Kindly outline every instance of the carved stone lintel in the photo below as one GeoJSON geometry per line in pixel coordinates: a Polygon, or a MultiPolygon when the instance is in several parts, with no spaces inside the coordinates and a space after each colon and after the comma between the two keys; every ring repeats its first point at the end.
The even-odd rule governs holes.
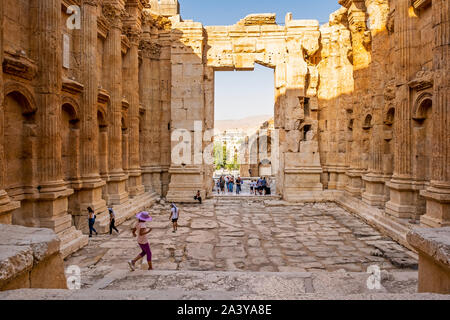
{"type": "Polygon", "coordinates": [[[35,63],[30,59],[20,54],[14,54],[9,52],[5,52],[3,64],[3,72],[6,73],[23,78],[23,79],[30,80],[34,79],[37,73],[37,67],[35,63]]]}

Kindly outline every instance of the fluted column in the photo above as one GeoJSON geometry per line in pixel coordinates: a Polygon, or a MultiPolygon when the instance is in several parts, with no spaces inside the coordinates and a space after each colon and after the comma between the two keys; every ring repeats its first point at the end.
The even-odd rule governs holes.
{"type": "Polygon", "coordinates": [[[63,231],[71,226],[71,217],[67,214],[68,202],[67,197],[74,191],[66,188],[65,182],[63,181],[61,151],[62,146],[60,130],[61,116],[61,109],[60,92],[62,83],[61,24],[61,0],[42,0],[34,2],[36,13],[33,47],[38,66],[36,93],[38,104],[38,117],[40,132],[39,136],[40,140],[39,167],[38,173],[39,185],[39,199],[35,214],[39,217],[41,227],[53,228],[57,233],[63,231]]]}
{"type": "Polygon", "coordinates": [[[129,142],[128,173],[129,177],[128,186],[128,191],[131,196],[136,196],[144,193],[145,189],[142,183],[142,176],[140,164],[140,141],[139,132],[140,122],[139,116],[140,112],[139,81],[139,44],[142,31],[141,28],[141,19],[142,5],[139,0],[127,1],[127,9],[129,16],[124,25],[125,32],[130,42],[130,47],[124,61],[124,77],[123,81],[124,87],[124,95],[128,100],[130,104],[128,113],[129,123],[129,142]]]}
{"type": "MultiPolygon", "coordinates": [[[[3,102],[4,98],[3,77],[3,70],[4,69],[0,68],[0,224],[11,224],[12,220],[11,211],[19,207],[20,206],[19,202],[12,202],[8,195],[4,190],[5,186],[5,181],[4,177],[5,173],[5,161],[4,138],[4,109],[3,102]]],[[[0,65],[2,65],[3,61],[3,1],[0,1],[0,65]]]]}
{"type": "Polygon", "coordinates": [[[366,0],[366,6],[368,9],[369,19],[374,22],[370,24],[370,29],[372,37],[372,62],[370,66],[370,87],[373,91],[373,95],[371,109],[372,113],[372,126],[370,140],[370,146],[368,168],[367,173],[363,177],[365,184],[365,190],[362,196],[363,201],[372,206],[384,207],[385,203],[389,200],[387,187],[384,184],[391,178],[383,173],[383,160],[384,130],[383,115],[385,79],[386,70],[379,66],[385,66],[386,52],[385,48],[389,47],[389,41],[386,28],[386,25],[389,2],[388,0],[378,1],[366,0]]]}
{"type": "Polygon", "coordinates": [[[142,54],[142,62],[140,76],[141,95],[141,100],[144,106],[145,110],[143,117],[143,125],[142,132],[143,146],[141,163],[143,172],[143,182],[146,190],[161,193],[160,141],[160,129],[161,107],[159,85],[159,61],[160,47],[156,43],[152,41],[148,33],[147,37],[141,41],[140,47],[142,54]]]}
{"type": "Polygon", "coordinates": [[[426,191],[422,191],[421,194],[426,197],[427,201],[426,215],[421,217],[421,223],[427,226],[436,227],[450,226],[450,141],[449,137],[450,123],[450,105],[449,101],[450,97],[449,89],[450,67],[449,59],[450,53],[450,6],[448,0],[434,0],[432,4],[434,41],[433,52],[434,85],[433,104],[433,133],[431,185],[426,191]]]}
{"type": "Polygon", "coordinates": [[[396,25],[395,23],[397,60],[398,64],[396,72],[397,76],[397,105],[395,116],[395,137],[394,160],[394,173],[391,181],[387,183],[390,190],[390,201],[386,203],[386,213],[401,218],[415,218],[418,212],[417,200],[418,192],[413,182],[412,171],[412,146],[411,101],[410,88],[408,84],[414,70],[414,60],[412,56],[413,45],[415,40],[414,25],[414,20],[410,17],[411,11],[410,1],[397,0],[396,5],[396,25]]]}
{"type": "Polygon", "coordinates": [[[102,187],[105,183],[101,178],[99,172],[99,157],[98,146],[99,140],[98,119],[97,115],[98,109],[97,103],[98,97],[97,51],[97,12],[98,0],[83,0],[82,6],[81,45],[81,53],[82,79],[84,86],[80,116],[80,164],[82,184],[82,188],[78,194],[79,204],[80,211],[71,213],[74,214],[87,215],[87,207],[92,207],[96,213],[106,212],[106,202],[102,198],[102,187]]]}
{"type": "Polygon", "coordinates": [[[120,1],[109,1],[103,5],[103,13],[109,22],[110,28],[105,44],[104,51],[104,66],[105,86],[110,95],[110,104],[108,112],[108,120],[109,146],[108,144],[109,157],[108,161],[109,169],[107,184],[107,193],[105,196],[108,204],[120,204],[124,202],[128,199],[128,194],[126,190],[126,181],[127,177],[123,170],[122,161],[122,102],[123,98],[122,91],[122,53],[121,49],[122,21],[122,17],[124,14],[124,8],[120,1]]]}
{"type": "Polygon", "coordinates": [[[349,167],[347,171],[348,180],[348,184],[345,189],[348,193],[359,198],[363,190],[363,185],[362,176],[366,170],[363,165],[362,156],[362,143],[363,131],[362,127],[364,118],[363,110],[363,106],[361,102],[361,95],[364,95],[368,85],[369,71],[369,67],[371,60],[371,54],[367,47],[370,40],[367,33],[366,16],[366,9],[364,0],[340,0],[339,3],[348,8],[348,16],[349,28],[351,32],[353,60],[354,89],[353,96],[353,108],[351,116],[353,120],[352,136],[350,144],[350,154],[348,158],[349,162],[349,167]]]}

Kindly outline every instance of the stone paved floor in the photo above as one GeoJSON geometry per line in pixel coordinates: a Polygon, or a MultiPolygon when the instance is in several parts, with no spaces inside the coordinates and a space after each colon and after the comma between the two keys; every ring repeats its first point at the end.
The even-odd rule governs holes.
{"type": "MultiPolygon", "coordinates": [[[[153,218],[149,225],[153,229],[149,236],[153,257],[153,267],[159,270],[286,272],[329,271],[366,272],[368,266],[376,264],[383,270],[396,271],[403,269],[410,271],[417,267],[417,262],[411,252],[380,233],[343,209],[332,203],[302,204],[292,205],[274,200],[213,199],[205,202],[201,205],[181,205],[178,233],[172,233],[168,205],[157,204],[149,210],[153,218]]],[[[83,287],[88,287],[97,282],[112,271],[128,269],[126,261],[136,256],[139,251],[138,247],[129,230],[135,220],[130,220],[119,227],[120,235],[102,235],[92,238],[88,246],[66,259],[66,265],[77,265],[81,267],[83,287]]],[[[141,269],[147,268],[147,264],[143,262],[141,269]]]]}

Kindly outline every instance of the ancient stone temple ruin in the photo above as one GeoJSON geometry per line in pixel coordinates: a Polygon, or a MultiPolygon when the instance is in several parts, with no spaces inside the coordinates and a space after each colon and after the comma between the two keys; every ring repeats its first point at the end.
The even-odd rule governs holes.
{"type": "Polygon", "coordinates": [[[357,215],[408,248],[407,233],[415,226],[434,228],[450,226],[450,78],[449,55],[450,37],[449,0],[339,0],[342,9],[330,14],[329,22],[321,26],[317,20],[297,20],[288,12],[284,24],[277,24],[275,14],[251,14],[231,26],[205,26],[199,22],[183,20],[177,0],[2,0],[0,4],[0,52],[2,64],[0,88],[0,223],[53,230],[60,241],[60,252],[64,258],[87,244],[87,207],[92,207],[97,214],[98,232],[105,233],[109,222],[107,207],[113,206],[119,224],[161,198],[180,203],[194,202],[193,196],[199,189],[204,199],[213,197],[213,165],[205,160],[212,154],[214,119],[214,72],[252,69],[258,64],[273,69],[275,77],[274,128],[271,138],[271,152],[278,162],[274,174],[278,195],[286,202],[334,202],[357,215]],[[189,144],[187,162],[179,163],[174,156],[183,140],[201,142],[189,144]]]}

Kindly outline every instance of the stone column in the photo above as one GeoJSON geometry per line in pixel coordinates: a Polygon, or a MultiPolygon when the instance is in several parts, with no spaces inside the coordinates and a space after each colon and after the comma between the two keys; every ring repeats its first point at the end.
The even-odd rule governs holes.
{"type": "MultiPolygon", "coordinates": [[[[5,162],[4,151],[4,110],[3,101],[4,97],[3,80],[3,70],[1,67],[0,72],[0,224],[12,224],[12,217],[11,212],[16,208],[20,207],[20,203],[11,201],[8,195],[5,191],[4,181],[5,167],[4,160],[5,162]]],[[[0,1],[0,65],[4,64],[3,63],[3,1],[0,1]]]]}
{"type": "Polygon", "coordinates": [[[450,5],[448,0],[435,0],[432,4],[434,41],[433,54],[434,83],[433,106],[433,132],[432,161],[432,178],[430,187],[420,193],[426,198],[426,214],[421,217],[421,224],[432,227],[439,227],[450,226],[450,141],[449,137],[450,111],[450,95],[449,91],[450,65],[448,59],[450,55],[450,5]]]}
{"type": "Polygon", "coordinates": [[[144,149],[142,152],[143,156],[142,163],[142,171],[143,181],[146,191],[153,191],[161,195],[161,172],[160,161],[161,155],[160,148],[161,144],[160,133],[161,125],[160,121],[161,117],[161,107],[159,85],[159,62],[160,46],[156,43],[152,41],[149,32],[141,42],[140,47],[142,54],[142,62],[140,75],[141,99],[145,109],[144,118],[144,126],[142,129],[142,134],[144,149]]]}
{"type": "Polygon", "coordinates": [[[171,163],[171,119],[172,115],[171,104],[172,65],[171,60],[172,43],[170,30],[160,30],[159,34],[161,49],[159,61],[159,73],[160,81],[158,86],[158,90],[160,95],[161,114],[160,123],[160,148],[161,152],[160,157],[160,167],[161,173],[159,174],[161,181],[161,192],[162,196],[166,196],[169,188],[170,177],[169,170],[171,163]]]}
{"type": "Polygon", "coordinates": [[[87,215],[87,207],[92,207],[97,214],[106,212],[106,203],[102,196],[102,188],[106,183],[101,179],[99,172],[99,151],[98,147],[99,141],[98,116],[98,86],[97,61],[97,0],[84,0],[82,6],[81,51],[82,81],[84,85],[80,114],[80,167],[82,184],[82,188],[79,192],[80,210],[78,214],[83,217],[87,215]]]}
{"type": "Polygon", "coordinates": [[[355,87],[353,94],[353,106],[351,118],[353,121],[352,137],[351,139],[349,159],[349,167],[347,171],[348,183],[345,189],[350,195],[360,197],[363,190],[363,185],[362,176],[365,172],[362,159],[362,124],[364,119],[363,108],[361,97],[364,93],[363,91],[368,88],[368,70],[371,60],[371,56],[367,46],[370,40],[368,36],[366,22],[366,9],[364,0],[340,0],[339,3],[348,9],[348,20],[352,38],[353,65],[354,71],[353,71],[355,87]]]}
{"type": "Polygon", "coordinates": [[[414,70],[413,66],[412,47],[414,44],[413,22],[410,16],[410,10],[411,6],[409,1],[396,1],[396,18],[395,31],[397,38],[397,59],[398,63],[397,72],[397,87],[396,91],[397,107],[395,113],[395,137],[394,160],[394,171],[392,179],[387,184],[390,190],[390,201],[386,203],[386,213],[401,218],[415,218],[417,213],[416,199],[418,195],[416,188],[413,182],[411,153],[412,155],[411,100],[410,89],[408,83],[414,70]]]}
{"type": "Polygon", "coordinates": [[[166,200],[176,202],[194,202],[194,196],[198,189],[204,199],[206,197],[206,189],[204,185],[203,155],[198,156],[195,145],[199,146],[202,154],[202,139],[204,123],[204,92],[203,88],[204,76],[203,55],[204,39],[202,23],[188,22],[181,22],[174,25],[178,32],[173,34],[171,56],[172,66],[171,107],[171,120],[170,125],[172,137],[171,142],[171,158],[169,191],[166,200]],[[181,144],[179,138],[183,138],[181,144]]]}
{"type": "Polygon", "coordinates": [[[123,98],[122,91],[122,43],[121,39],[122,31],[122,17],[124,14],[124,8],[121,1],[110,1],[103,6],[103,13],[109,22],[110,28],[105,44],[104,55],[105,53],[104,62],[105,66],[104,73],[106,89],[110,95],[110,103],[108,113],[109,124],[108,128],[109,138],[109,146],[108,144],[109,157],[108,161],[109,167],[109,171],[107,183],[107,191],[105,196],[106,200],[109,205],[116,205],[121,204],[128,200],[128,194],[126,190],[126,183],[127,177],[123,170],[122,161],[122,102],[123,98]]]}
{"type": "Polygon", "coordinates": [[[389,5],[387,0],[381,1],[366,0],[366,5],[370,21],[370,29],[372,37],[372,62],[370,66],[370,87],[373,91],[372,106],[371,104],[373,126],[371,130],[370,145],[370,151],[368,167],[368,173],[363,176],[365,183],[365,190],[362,196],[363,201],[370,205],[384,208],[385,203],[389,200],[387,187],[384,185],[391,177],[383,174],[383,158],[384,134],[383,110],[384,104],[384,94],[386,70],[382,68],[385,64],[387,57],[385,48],[389,46],[386,24],[389,10],[389,5]]]}
{"type": "Polygon", "coordinates": [[[124,65],[124,74],[123,85],[124,95],[130,104],[128,112],[129,126],[129,149],[128,174],[129,178],[128,183],[128,191],[130,196],[134,197],[144,193],[145,189],[142,183],[142,175],[140,163],[139,120],[140,108],[139,85],[139,43],[142,31],[141,28],[141,19],[140,17],[143,7],[140,1],[136,0],[132,1],[128,1],[126,8],[130,16],[124,24],[125,32],[130,42],[130,48],[125,56],[124,65]]]}
{"type": "Polygon", "coordinates": [[[39,73],[37,77],[36,96],[38,104],[38,115],[40,146],[38,164],[39,198],[35,207],[36,212],[39,219],[40,227],[53,229],[57,233],[61,233],[71,227],[73,218],[67,213],[68,207],[68,196],[72,194],[74,190],[65,188],[67,184],[63,181],[61,151],[62,145],[60,131],[61,108],[60,93],[62,84],[61,25],[61,0],[42,0],[35,2],[36,6],[34,10],[36,14],[34,29],[33,53],[37,61],[39,73]]]}

